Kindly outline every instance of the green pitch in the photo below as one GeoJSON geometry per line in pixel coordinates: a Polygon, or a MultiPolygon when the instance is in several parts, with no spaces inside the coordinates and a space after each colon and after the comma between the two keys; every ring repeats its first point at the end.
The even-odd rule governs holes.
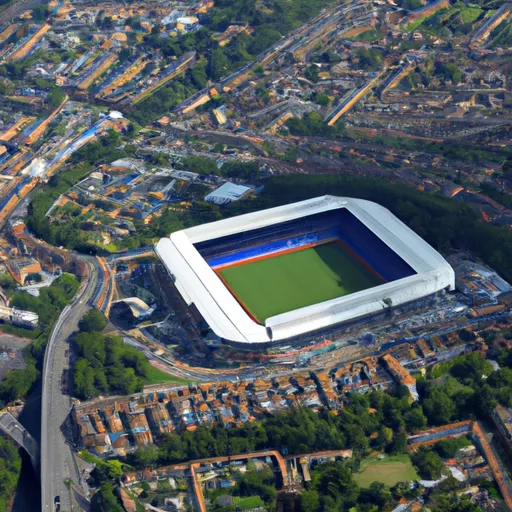
{"type": "Polygon", "coordinates": [[[383,284],[378,278],[335,243],[326,244],[237,266],[225,268],[218,271],[238,299],[257,321],[263,324],[266,319],[273,316],[383,284]]]}

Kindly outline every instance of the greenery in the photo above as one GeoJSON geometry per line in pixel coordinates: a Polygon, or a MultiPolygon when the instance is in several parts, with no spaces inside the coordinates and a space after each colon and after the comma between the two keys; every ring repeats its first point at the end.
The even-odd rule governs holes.
{"type": "Polygon", "coordinates": [[[356,50],[355,53],[359,60],[358,66],[363,69],[368,70],[377,70],[380,66],[383,59],[383,55],[381,51],[377,49],[373,48],[362,48],[356,50]]]}
{"type": "Polygon", "coordinates": [[[81,332],[99,332],[103,330],[106,326],[108,322],[107,318],[102,311],[94,308],[88,311],[80,321],[79,324],[79,328],[81,332]]]}
{"type": "Polygon", "coordinates": [[[312,478],[307,492],[301,495],[301,510],[310,512],[331,510],[344,511],[348,511],[357,504],[360,490],[357,484],[354,480],[352,471],[349,465],[343,462],[328,462],[322,464],[312,471],[312,478]]]}
{"type": "Polygon", "coordinates": [[[16,488],[21,469],[21,459],[17,449],[12,441],[3,436],[0,435],[0,512],[7,512],[16,488]]]}
{"type": "Polygon", "coordinates": [[[334,126],[330,127],[325,122],[323,117],[317,112],[311,112],[300,118],[295,117],[290,119],[286,122],[286,125],[292,135],[303,136],[313,136],[331,138],[341,138],[345,133],[345,128],[343,123],[338,123],[334,126]]]}
{"type": "Polygon", "coordinates": [[[65,92],[60,87],[56,86],[51,89],[51,90],[48,97],[48,105],[53,109],[54,109],[60,106],[64,100],[66,96],[65,92]]]}
{"type": "Polygon", "coordinates": [[[363,487],[367,487],[374,481],[382,483],[390,487],[399,482],[408,482],[418,480],[418,476],[408,455],[395,455],[379,459],[372,457],[365,459],[361,462],[359,472],[354,475],[354,479],[356,483],[363,487]]]}
{"type": "Polygon", "coordinates": [[[0,399],[8,403],[27,396],[38,379],[40,374],[35,365],[30,362],[24,370],[10,370],[5,377],[0,383],[0,399]]]}
{"type": "Polygon", "coordinates": [[[36,297],[23,291],[16,292],[11,298],[11,305],[20,309],[31,311],[37,313],[39,317],[39,321],[42,326],[48,326],[55,321],[63,308],[68,304],[75,294],[79,286],[79,282],[73,274],[64,273],[48,287],[44,287],[39,289],[39,296],[36,297]]]}
{"type": "Polygon", "coordinates": [[[503,147],[499,150],[485,149],[480,146],[472,145],[455,140],[451,140],[444,142],[432,142],[404,137],[395,137],[384,135],[377,135],[373,137],[368,137],[358,130],[347,131],[341,121],[332,127],[327,126],[322,116],[316,112],[312,112],[300,118],[293,118],[287,121],[286,125],[292,135],[303,136],[316,136],[331,139],[339,139],[357,142],[369,142],[373,144],[379,144],[396,149],[415,151],[440,155],[450,160],[469,162],[492,162],[501,164],[506,157],[512,159],[512,151],[503,147]]]}
{"type": "Polygon", "coordinates": [[[0,274],[0,286],[5,294],[9,296],[12,295],[13,291],[17,288],[18,285],[14,278],[7,272],[4,272],[0,274]]]}
{"type": "Polygon", "coordinates": [[[124,512],[124,509],[117,498],[114,494],[114,489],[113,485],[109,482],[102,482],[100,488],[94,495],[91,501],[91,511],[94,512],[124,512]]]}
{"type": "Polygon", "coordinates": [[[172,375],[153,366],[149,365],[146,372],[145,379],[145,384],[168,384],[185,385],[189,383],[189,381],[185,379],[172,375]]]}
{"type": "Polygon", "coordinates": [[[261,470],[252,470],[245,472],[237,483],[234,494],[246,499],[241,500],[237,500],[239,507],[245,510],[242,505],[245,502],[246,507],[257,504],[255,498],[259,497],[267,506],[275,503],[277,493],[275,488],[273,471],[268,467],[261,470]]]}
{"type": "Polygon", "coordinates": [[[64,307],[69,304],[79,287],[79,283],[73,275],[64,273],[48,287],[41,288],[39,296],[35,297],[23,291],[17,292],[11,297],[11,305],[37,313],[39,317],[41,328],[34,331],[23,330],[19,328],[16,334],[23,335],[21,331],[26,331],[34,341],[24,350],[24,357],[27,367],[23,370],[10,370],[0,384],[0,400],[10,402],[25,397],[33,388],[39,377],[46,344],[53,324],[64,307]]]}
{"type": "MultiPolygon", "coordinates": [[[[350,460],[322,463],[311,470],[311,480],[298,499],[299,510],[304,512],[349,511],[354,507],[363,512],[391,509],[402,498],[411,499],[417,496],[417,490],[412,489],[405,483],[418,477],[407,453],[407,434],[434,425],[486,415],[499,402],[509,405],[512,395],[512,350],[494,348],[494,356],[502,368],[487,375],[486,362],[478,351],[461,357],[439,377],[417,378],[420,402],[412,402],[405,389],[399,388],[395,396],[376,390],[364,395],[349,392],[344,408],[335,414],[323,408],[316,412],[303,408],[293,409],[263,418],[260,422],[229,428],[217,424],[210,428],[202,425],[195,430],[166,435],[158,447],[154,446],[139,449],[126,457],[126,462],[138,469],[228,454],[246,453],[271,447],[284,453],[295,454],[326,450],[352,448],[353,456],[350,460]],[[368,457],[373,450],[388,453],[382,460],[368,457]]],[[[438,480],[446,470],[442,458],[451,458],[462,448],[472,443],[465,438],[442,440],[427,448],[423,447],[411,456],[421,478],[438,480]]],[[[234,476],[237,482],[233,492],[238,503],[244,503],[242,499],[259,496],[271,511],[274,507],[276,493],[271,470],[254,471],[250,468],[245,474],[234,476]]],[[[461,484],[449,476],[438,488],[428,493],[428,504],[432,510],[482,512],[463,497],[456,494],[461,484]]],[[[103,478],[108,478],[109,471],[119,469],[104,467],[103,478]]],[[[95,353],[101,352],[89,343],[90,350],[95,353]]],[[[111,495],[107,492],[101,499],[106,499],[111,495]]]]}
{"type": "Polygon", "coordinates": [[[123,469],[122,465],[119,461],[115,460],[103,460],[95,456],[86,450],[82,450],[79,454],[80,458],[87,462],[91,464],[95,464],[96,475],[100,480],[118,478],[123,475],[123,469]]]}
{"type": "Polygon", "coordinates": [[[214,159],[198,156],[191,155],[182,159],[181,165],[184,170],[201,174],[223,176],[230,178],[251,179],[257,179],[259,172],[259,164],[256,162],[244,162],[237,160],[232,160],[225,162],[219,170],[214,159]]]}
{"type": "Polygon", "coordinates": [[[418,452],[413,455],[412,459],[422,478],[428,480],[436,480],[440,478],[444,470],[444,463],[440,456],[435,452],[421,447],[418,452]]]}
{"type": "Polygon", "coordinates": [[[83,332],[77,335],[74,343],[78,356],[73,368],[73,378],[75,394],[79,399],[88,399],[104,393],[121,394],[126,395],[141,391],[150,365],[144,355],[135,348],[125,344],[120,336],[106,336],[96,332],[83,332]]]}
{"type": "Polygon", "coordinates": [[[455,438],[445,439],[438,442],[432,446],[433,451],[437,453],[441,458],[445,459],[449,459],[454,457],[459,450],[468,446],[473,445],[471,441],[465,437],[455,438]]]}
{"type": "MultiPolygon", "coordinates": [[[[146,450],[139,450],[128,457],[127,462],[141,468],[153,464],[170,464],[195,459],[224,455],[228,453],[236,454],[266,449],[270,446],[290,454],[306,453],[320,450],[352,448],[356,459],[369,455],[371,448],[392,450],[395,446],[393,432],[398,433],[397,438],[402,439],[401,433],[408,429],[413,430],[406,415],[420,407],[416,404],[411,404],[408,397],[400,398],[378,391],[365,395],[353,394],[349,395],[350,403],[337,415],[333,415],[323,408],[318,414],[307,409],[294,409],[267,417],[257,423],[251,423],[238,427],[226,428],[218,423],[211,429],[202,425],[192,432],[188,431],[168,435],[152,453],[149,462],[146,450]],[[378,432],[384,427],[391,429],[391,439],[369,439],[373,433],[378,432]]],[[[406,446],[402,445],[399,449],[406,452],[406,446]]]]}
{"type": "Polygon", "coordinates": [[[347,38],[349,39],[364,42],[369,42],[378,41],[382,38],[381,35],[376,29],[372,28],[358,34],[354,36],[347,38]]]}
{"type": "Polygon", "coordinates": [[[326,94],[324,93],[320,93],[316,95],[314,100],[318,105],[323,106],[328,106],[330,102],[330,97],[326,94]]]}

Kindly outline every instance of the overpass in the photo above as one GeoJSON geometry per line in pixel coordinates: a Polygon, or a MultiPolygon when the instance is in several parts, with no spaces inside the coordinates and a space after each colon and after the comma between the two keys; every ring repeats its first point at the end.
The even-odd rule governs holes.
{"type": "Polygon", "coordinates": [[[60,496],[62,511],[72,511],[71,495],[65,484],[71,479],[75,487],[82,485],[81,474],[76,461],[73,449],[68,442],[62,430],[62,425],[66,423],[72,407],[72,399],[62,385],[62,376],[69,371],[70,364],[67,340],[72,333],[78,330],[78,322],[90,308],[98,276],[98,262],[94,257],[76,256],[88,271],[72,303],[65,307],[54,326],[47,345],[43,365],[42,388],[41,441],[40,474],[41,472],[42,512],[53,512],[55,497],[60,496]]]}
{"type": "Polygon", "coordinates": [[[16,419],[9,412],[2,412],[0,415],[0,430],[12,438],[18,446],[24,449],[30,457],[34,470],[37,472],[39,468],[39,446],[37,442],[16,419]]]}
{"type": "Polygon", "coordinates": [[[108,258],[110,262],[121,261],[125,261],[134,259],[148,257],[152,257],[150,256],[156,257],[153,246],[144,246],[139,248],[124,252],[113,255],[108,258]]]}

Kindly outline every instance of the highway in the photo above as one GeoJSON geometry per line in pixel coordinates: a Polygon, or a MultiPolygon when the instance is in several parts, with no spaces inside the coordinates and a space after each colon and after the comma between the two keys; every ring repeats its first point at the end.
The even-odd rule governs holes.
{"type": "Polygon", "coordinates": [[[78,329],[78,322],[88,309],[95,290],[98,276],[97,259],[89,257],[81,257],[87,265],[88,272],[72,304],[68,305],[62,312],[55,325],[47,345],[44,361],[42,388],[41,443],[41,465],[42,512],[54,512],[55,497],[60,495],[61,510],[67,512],[72,510],[70,491],[66,488],[65,481],[70,478],[76,484],[80,485],[80,477],[72,447],[67,442],[63,432],[63,425],[66,421],[72,405],[66,384],[62,382],[63,375],[68,373],[70,364],[67,340],[70,335],[78,329]]]}

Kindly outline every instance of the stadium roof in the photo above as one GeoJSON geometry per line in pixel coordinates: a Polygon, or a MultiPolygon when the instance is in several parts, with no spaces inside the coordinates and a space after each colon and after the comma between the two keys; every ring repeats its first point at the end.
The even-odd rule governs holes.
{"type": "Polygon", "coordinates": [[[395,306],[416,300],[447,288],[453,290],[455,286],[455,278],[453,270],[443,257],[388,210],[375,203],[359,199],[329,196],[322,196],[317,198],[209,223],[176,232],[158,242],[155,251],[171,275],[178,290],[188,305],[194,304],[214,332],[222,339],[242,343],[265,343],[281,341],[374,313],[385,310],[389,301],[395,306]],[[264,227],[339,208],[346,208],[415,270],[416,274],[371,288],[268,318],[262,326],[250,317],[193,245],[200,242],[264,227]]]}
{"type": "Polygon", "coordinates": [[[229,182],[225,182],[222,186],[210,193],[205,197],[205,201],[215,203],[213,204],[221,205],[240,200],[243,197],[253,190],[249,187],[229,182]]]}

